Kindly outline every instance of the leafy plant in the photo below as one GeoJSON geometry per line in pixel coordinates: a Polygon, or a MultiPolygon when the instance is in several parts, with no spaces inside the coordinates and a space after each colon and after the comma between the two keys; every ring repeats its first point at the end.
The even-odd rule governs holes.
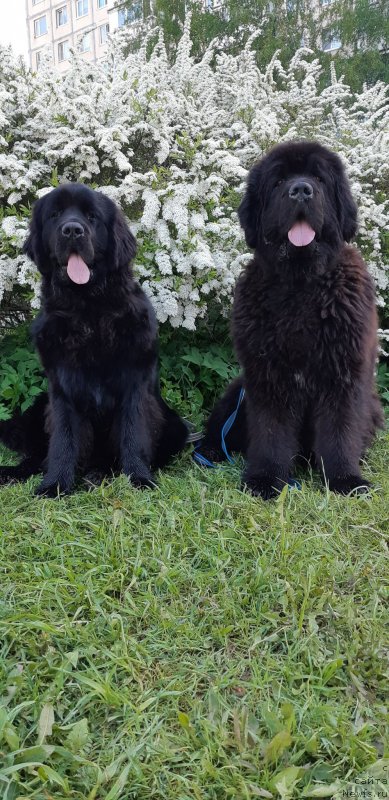
{"type": "Polygon", "coordinates": [[[39,360],[28,339],[28,330],[26,326],[22,325],[0,343],[0,420],[8,419],[11,415],[13,410],[18,407],[23,411],[32,405],[36,396],[46,389],[47,383],[40,366],[39,360]]]}
{"type": "Polygon", "coordinates": [[[233,352],[226,321],[203,324],[194,335],[182,329],[173,332],[169,326],[163,326],[160,335],[160,359],[162,392],[166,400],[186,418],[197,426],[201,424],[205,416],[211,409],[217,397],[221,395],[228,383],[239,371],[233,352]]]}

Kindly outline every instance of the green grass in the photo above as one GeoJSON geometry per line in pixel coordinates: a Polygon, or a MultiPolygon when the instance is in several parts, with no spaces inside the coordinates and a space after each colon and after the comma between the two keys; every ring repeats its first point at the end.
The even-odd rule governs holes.
{"type": "Polygon", "coordinates": [[[389,525],[388,435],[381,436],[363,470],[375,487],[370,498],[343,498],[326,492],[316,476],[304,476],[302,491],[284,492],[277,501],[265,504],[239,491],[239,468],[234,466],[206,472],[191,464],[188,454],[161,476],[155,492],[132,490],[123,476],[91,492],[82,491],[59,501],[36,499],[31,494],[36,481],[0,490],[0,799],[72,800],[222,800],[226,798],[389,797],[388,764],[387,660],[388,632],[387,538],[389,525]],[[362,795],[361,776],[370,770],[375,779],[369,795],[362,795]],[[344,795],[346,784],[357,794],[344,795]]]}

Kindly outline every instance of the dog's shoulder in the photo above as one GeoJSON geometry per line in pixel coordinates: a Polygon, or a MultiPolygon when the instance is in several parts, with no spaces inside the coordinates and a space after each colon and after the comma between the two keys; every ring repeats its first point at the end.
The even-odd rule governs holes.
{"type": "Polygon", "coordinates": [[[336,260],[336,268],[330,272],[326,285],[334,302],[351,316],[354,321],[359,318],[362,326],[367,317],[375,314],[376,299],[374,281],[360,252],[355,246],[345,244],[341,249],[336,260]]]}
{"type": "Polygon", "coordinates": [[[374,282],[360,251],[353,245],[345,244],[341,249],[337,261],[340,269],[345,280],[354,286],[356,291],[360,291],[365,293],[369,296],[374,297],[374,282]]]}

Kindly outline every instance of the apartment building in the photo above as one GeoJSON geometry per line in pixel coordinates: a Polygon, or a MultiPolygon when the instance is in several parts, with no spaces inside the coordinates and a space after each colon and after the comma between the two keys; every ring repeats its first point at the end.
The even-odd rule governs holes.
{"type": "Polygon", "coordinates": [[[105,57],[108,33],[125,24],[128,13],[114,7],[116,0],[25,0],[30,64],[32,69],[37,69],[43,53],[47,47],[52,51],[54,62],[59,71],[66,71],[69,62],[70,48],[78,49],[86,60],[93,62],[105,57]]]}
{"type": "MultiPolygon", "coordinates": [[[[152,14],[153,0],[135,0],[129,9],[117,9],[117,0],[25,0],[28,32],[30,66],[34,70],[38,68],[42,54],[47,47],[51,49],[55,65],[61,73],[67,70],[69,63],[70,49],[78,49],[86,60],[93,62],[104,58],[108,34],[127,23],[135,23],[152,14]]],[[[335,51],[342,45],[338,37],[330,30],[323,30],[321,48],[326,51],[335,51]]],[[[198,0],[205,10],[223,12],[224,0],[198,0]]],[[[331,5],[334,0],[312,0],[312,13],[317,12],[321,7],[331,5]]],[[[294,0],[285,0],[285,11],[294,6],[294,0]]]]}

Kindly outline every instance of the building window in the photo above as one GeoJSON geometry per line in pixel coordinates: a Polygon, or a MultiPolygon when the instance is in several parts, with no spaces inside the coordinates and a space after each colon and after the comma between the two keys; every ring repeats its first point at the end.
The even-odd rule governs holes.
{"type": "Polygon", "coordinates": [[[333,31],[328,31],[323,34],[322,46],[322,50],[327,52],[340,49],[342,45],[339,34],[333,31]]]}
{"type": "Polygon", "coordinates": [[[47,32],[47,22],[46,15],[44,15],[34,20],[34,35],[36,38],[40,36],[45,35],[47,32]]]}
{"type": "Polygon", "coordinates": [[[109,24],[104,24],[99,27],[99,40],[101,45],[106,44],[109,33],[109,24]]]}
{"type": "Polygon", "coordinates": [[[135,0],[132,4],[130,8],[122,9],[118,10],[118,26],[121,27],[128,23],[135,22],[143,18],[143,13],[142,0],[135,0]]]}
{"type": "Polygon", "coordinates": [[[89,52],[91,49],[91,33],[87,33],[81,37],[79,41],[79,49],[81,53],[89,52]]]}
{"type": "Polygon", "coordinates": [[[67,7],[63,6],[56,11],[56,26],[59,27],[66,24],[68,20],[67,13],[67,7]]]}
{"type": "Polygon", "coordinates": [[[84,16],[86,16],[89,12],[89,0],[76,0],[76,17],[78,18],[84,16]]]}
{"type": "Polygon", "coordinates": [[[41,61],[42,53],[42,51],[37,51],[35,56],[36,62],[36,69],[38,69],[40,65],[41,61]]]}
{"type": "Polygon", "coordinates": [[[69,42],[70,41],[66,40],[64,41],[59,43],[58,46],[58,61],[61,62],[69,59],[69,42]]]}
{"type": "Polygon", "coordinates": [[[101,9],[106,7],[107,5],[107,0],[97,0],[97,5],[98,9],[101,9]]]}

